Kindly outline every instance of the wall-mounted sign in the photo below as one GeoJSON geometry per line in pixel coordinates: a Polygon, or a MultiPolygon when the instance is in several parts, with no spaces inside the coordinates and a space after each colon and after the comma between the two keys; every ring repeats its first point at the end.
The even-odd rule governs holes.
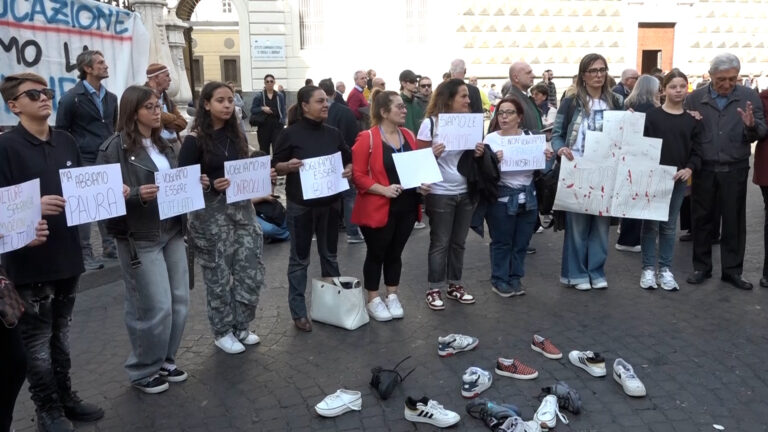
{"type": "Polygon", "coordinates": [[[250,42],[252,58],[254,60],[285,60],[285,36],[251,36],[250,42]]]}

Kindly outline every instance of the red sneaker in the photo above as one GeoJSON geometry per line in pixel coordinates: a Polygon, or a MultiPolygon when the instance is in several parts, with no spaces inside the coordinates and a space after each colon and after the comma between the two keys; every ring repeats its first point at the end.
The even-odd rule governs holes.
{"type": "Polygon", "coordinates": [[[437,289],[427,291],[426,296],[426,302],[429,308],[433,310],[441,310],[445,309],[445,305],[442,299],[441,290],[437,289]]]}
{"type": "Polygon", "coordinates": [[[446,295],[447,297],[458,301],[463,304],[470,304],[475,303],[475,298],[471,295],[467,293],[462,285],[454,284],[450,284],[446,295]]]}
{"type": "Polygon", "coordinates": [[[538,352],[550,359],[558,359],[562,358],[562,354],[560,350],[552,344],[550,340],[538,335],[534,335],[531,343],[531,347],[533,350],[538,352]]]}

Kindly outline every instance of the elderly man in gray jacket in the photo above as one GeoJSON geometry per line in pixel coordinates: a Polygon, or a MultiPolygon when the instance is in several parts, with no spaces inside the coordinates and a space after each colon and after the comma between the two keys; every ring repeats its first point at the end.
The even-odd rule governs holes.
{"type": "Polygon", "coordinates": [[[752,289],[752,284],[742,277],[746,238],[746,199],[751,143],[766,136],[768,132],[761,102],[756,92],[739,84],[740,61],[734,54],[727,53],[716,56],[712,61],[709,72],[711,76],[710,84],[696,90],[686,98],[685,109],[700,113],[704,131],[702,135],[702,168],[692,175],[693,260],[694,271],[687,279],[688,283],[699,284],[712,275],[711,238],[715,209],[719,208],[722,214],[721,259],[721,280],[741,289],[752,289]]]}

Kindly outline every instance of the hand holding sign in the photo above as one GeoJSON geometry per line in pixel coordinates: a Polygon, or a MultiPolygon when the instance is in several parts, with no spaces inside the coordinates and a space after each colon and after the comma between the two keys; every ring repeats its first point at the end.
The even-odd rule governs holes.
{"type": "Polygon", "coordinates": [[[0,253],[8,252],[25,246],[36,239],[36,227],[41,218],[40,182],[38,178],[24,183],[3,188],[0,188],[0,253]]]}
{"type": "Polygon", "coordinates": [[[125,201],[122,196],[123,185],[120,164],[109,164],[59,170],[63,194],[66,200],[65,209],[68,226],[72,226],[121,216],[126,214],[125,201]]]}
{"type": "Polygon", "coordinates": [[[490,145],[495,152],[501,152],[503,157],[500,158],[500,169],[502,172],[511,171],[543,169],[546,163],[546,140],[545,135],[519,135],[515,136],[501,136],[499,141],[490,145]]]}

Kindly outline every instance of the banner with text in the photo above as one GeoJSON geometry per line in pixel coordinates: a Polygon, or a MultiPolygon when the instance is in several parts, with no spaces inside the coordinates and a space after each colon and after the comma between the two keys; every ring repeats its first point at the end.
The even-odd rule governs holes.
{"type": "Polygon", "coordinates": [[[40,182],[38,178],[29,181],[0,189],[0,254],[24,247],[36,237],[35,227],[42,218],[41,207],[40,182]]]}
{"type": "Polygon", "coordinates": [[[303,159],[303,164],[300,168],[300,177],[303,195],[304,200],[324,197],[333,195],[349,189],[349,184],[348,180],[342,177],[343,168],[343,164],[340,151],[330,155],[313,158],[303,159]]]}
{"type": "Polygon", "coordinates": [[[159,188],[157,196],[159,211],[159,216],[161,220],[201,209],[205,207],[202,186],[200,182],[201,172],[199,164],[158,172],[155,173],[155,183],[159,188]]]}
{"type": "Polygon", "coordinates": [[[476,144],[483,141],[483,131],[484,127],[483,114],[458,114],[442,113],[438,115],[437,133],[438,141],[444,144],[447,151],[470,150],[475,148],[476,144]]]}
{"type": "MultiPolygon", "coordinates": [[[[138,14],[109,4],[88,0],[1,0],[0,10],[0,64],[4,65],[0,77],[31,70],[45,78],[56,94],[52,107],[56,110],[61,96],[77,82],[76,56],[86,49],[98,50],[102,52],[109,67],[109,78],[104,81],[106,88],[120,97],[126,87],[145,82],[145,72],[149,59],[149,36],[138,14]]],[[[4,104],[0,111],[0,125],[14,125],[19,121],[4,104]]],[[[55,112],[49,119],[49,123],[54,124],[55,112]]]]}
{"type": "Polygon", "coordinates": [[[125,201],[122,192],[123,181],[121,173],[120,164],[114,164],[100,165],[60,170],[60,175],[63,197],[66,201],[65,212],[68,226],[71,226],[108,219],[126,214],[125,201]]]}
{"type": "Polygon", "coordinates": [[[272,191],[272,185],[270,175],[271,167],[270,162],[271,158],[269,155],[260,157],[231,161],[225,161],[224,165],[225,173],[225,177],[230,180],[230,185],[226,191],[226,197],[227,203],[231,203],[243,200],[262,197],[271,195],[272,191]]]}
{"type": "Polygon", "coordinates": [[[546,135],[520,135],[516,136],[502,136],[501,141],[497,144],[490,144],[493,152],[502,151],[503,155],[500,165],[500,171],[536,170],[545,168],[546,158],[544,152],[546,148],[546,135]]]}

